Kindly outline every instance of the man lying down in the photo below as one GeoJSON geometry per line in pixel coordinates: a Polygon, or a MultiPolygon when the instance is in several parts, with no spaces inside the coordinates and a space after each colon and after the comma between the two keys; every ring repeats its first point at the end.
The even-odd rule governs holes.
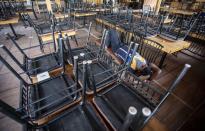
{"type": "MultiPolygon", "coordinates": [[[[131,59],[131,55],[129,55],[128,59],[126,59],[128,52],[128,46],[121,42],[121,41],[118,34],[115,30],[111,29],[110,31],[109,29],[105,38],[105,48],[107,53],[119,64],[123,64],[124,62],[128,63],[131,59]]],[[[156,65],[152,63],[148,63],[140,54],[136,52],[131,63],[129,70],[136,75],[142,80],[152,80],[156,78],[161,72],[161,71],[156,65]]],[[[132,53],[132,50],[129,52],[132,53]]]]}

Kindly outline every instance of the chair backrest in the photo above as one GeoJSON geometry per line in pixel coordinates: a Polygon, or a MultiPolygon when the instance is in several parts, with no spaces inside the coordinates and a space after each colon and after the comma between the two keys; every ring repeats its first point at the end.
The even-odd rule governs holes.
{"type": "Polygon", "coordinates": [[[156,65],[157,59],[158,58],[160,58],[162,54],[161,48],[162,50],[163,46],[156,42],[142,37],[143,38],[137,38],[137,36],[135,36],[134,41],[134,42],[139,44],[139,46],[137,50],[138,53],[143,57],[150,63],[155,63],[156,65]]]}
{"type": "MultiPolygon", "coordinates": [[[[6,47],[2,45],[1,44],[1,49],[8,55],[15,64],[16,65],[24,72],[19,73],[18,68],[13,68],[13,67],[12,63],[7,61],[1,56],[1,60],[15,76],[22,81],[23,81],[24,84],[27,85],[31,83],[32,83],[31,72],[35,71],[41,68],[42,67],[39,67],[29,70],[28,66],[30,60],[31,62],[32,60],[32,59],[27,57],[24,52],[19,46],[16,42],[15,44],[22,54],[24,54],[23,57],[24,57],[23,59],[23,63],[22,63],[18,60],[14,54],[12,54],[10,50],[6,47]],[[26,75],[26,78],[30,78],[28,79],[30,80],[28,83],[22,75],[26,75]]],[[[63,70],[65,66],[64,63],[64,56],[63,51],[64,45],[63,47],[63,42],[58,42],[59,46],[57,54],[52,54],[57,60],[59,66],[57,68],[64,67],[63,68],[63,70]]],[[[57,67],[49,67],[48,71],[50,69],[52,69],[57,67]]],[[[33,61],[37,61],[39,60],[35,60],[33,61]]]]}
{"type": "Polygon", "coordinates": [[[177,15],[175,18],[175,19],[172,23],[172,24],[167,27],[165,26],[167,25],[164,25],[165,27],[162,26],[162,28],[160,32],[160,36],[166,39],[173,40],[171,41],[180,40],[184,40],[195,25],[197,22],[200,15],[201,14],[193,14],[192,16],[182,17],[177,15]]]}
{"type": "MultiPolygon", "coordinates": [[[[8,48],[3,45],[0,45],[1,52],[2,52],[6,53],[4,54],[10,57],[15,63],[15,64],[8,61],[9,58],[5,59],[2,54],[1,56],[0,54],[0,61],[12,72],[15,76],[16,77],[25,85],[28,85],[28,83],[26,79],[22,76],[20,72],[22,70],[24,72],[26,71],[23,64],[20,63],[12,54],[9,50],[8,48]],[[16,66],[20,67],[21,70],[19,71],[19,68],[13,66],[18,65],[16,66]]],[[[30,78],[29,80],[31,80],[30,78]]]]}
{"type": "MultiPolygon", "coordinates": [[[[26,54],[16,41],[8,32],[7,36],[12,42],[15,46],[19,52],[19,54],[20,52],[24,60],[29,58],[28,57],[26,54]]],[[[19,67],[20,67],[25,71],[26,66],[25,68],[26,64],[25,66],[26,63],[23,63],[26,61],[22,61],[22,62],[18,59],[20,58],[16,58],[18,57],[14,55],[16,54],[12,54],[9,50],[5,51],[9,54],[7,55],[11,55],[10,56],[16,63],[16,65],[17,63],[19,67]]]]}
{"type": "MultiPolygon", "coordinates": [[[[68,79],[68,76],[62,73],[49,79],[35,85],[35,87],[37,90],[37,92],[33,93],[34,85],[24,86],[20,89],[22,89],[22,96],[21,103],[22,101],[20,108],[18,108],[18,111],[21,112],[21,119],[25,119],[31,121],[39,120],[40,119],[46,117],[50,115],[53,116],[53,114],[58,113],[64,108],[65,109],[69,107],[68,105],[72,105],[76,104],[81,96],[84,96],[86,91],[86,87],[79,87],[78,82],[78,76],[77,78],[78,72],[78,58],[75,58],[74,71],[75,78],[74,81],[68,79]],[[37,89],[46,86],[47,83],[49,87],[49,82],[50,82],[55,81],[57,79],[61,79],[61,83],[57,83],[53,86],[52,84],[52,89],[50,86],[50,90],[53,90],[54,92],[42,97],[38,98],[38,97],[39,96],[35,94],[39,94],[43,93],[42,90],[37,89]],[[58,96],[57,98],[53,100],[42,105],[41,105],[44,101],[48,101],[53,98],[51,97],[55,97],[58,96]],[[59,86],[57,91],[55,90],[55,86],[59,86]],[[37,97],[34,101],[33,97],[37,97]],[[65,85],[65,88],[60,86],[65,85]],[[48,109],[51,108],[53,109],[48,109]]],[[[86,78],[85,74],[85,70],[82,78],[86,78]]],[[[86,101],[86,97],[83,97],[83,102],[86,101]]],[[[61,37],[61,41],[62,43],[62,39],[61,37]]]]}

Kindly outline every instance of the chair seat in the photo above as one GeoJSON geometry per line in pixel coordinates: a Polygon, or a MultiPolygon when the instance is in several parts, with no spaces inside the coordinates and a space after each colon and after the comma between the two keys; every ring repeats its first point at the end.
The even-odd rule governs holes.
{"type": "Polygon", "coordinates": [[[39,108],[43,108],[39,111],[31,115],[35,119],[40,118],[49,113],[53,112],[74,101],[74,95],[69,96],[69,94],[73,92],[75,89],[74,87],[69,89],[65,89],[67,88],[73,84],[74,84],[74,81],[70,78],[66,76],[64,78],[67,80],[68,86],[65,81],[62,77],[59,76],[59,77],[53,79],[49,81],[35,85],[31,87],[30,88],[30,94],[31,102],[33,102],[43,99],[43,100],[32,105],[29,110],[31,111],[41,109],[39,108]],[[46,105],[52,104],[50,103],[54,102],[52,105],[48,106],[46,105]],[[44,108],[42,107],[46,106],[48,107],[44,108]],[[47,98],[45,99],[42,98],[47,98]],[[51,95],[53,96],[50,96],[51,95]]]}
{"type": "Polygon", "coordinates": [[[72,49],[72,56],[78,56],[81,54],[79,53],[84,53],[85,54],[85,58],[79,57],[79,60],[78,58],[79,62],[80,62],[84,60],[91,60],[95,58],[96,58],[98,52],[93,52],[89,49],[85,47],[82,47],[78,48],[72,49]]]}
{"type": "Polygon", "coordinates": [[[70,21],[60,21],[62,22],[58,22],[58,24],[57,28],[61,31],[72,29],[73,29],[74,25],[70,23],[68,22],[70,21]]]}
{"type": "Polygon", "coordinates": [[[43,23],[43,24],[38,25],[40,32],[38,33],[42,34],[51,33],[52,32],[51,27],[51,25],[47,23],[43,23]]]}
{"type": "Polygon", "coordinates": [[[146,119],[146,118],[139,114],[142,110],[143,106],[144,107],[152,108],[147,104],[146,104],[144,100],[139,96],[131,89],[125,85],[123,84],[119,84],[114,86],[109,90],[105,91],[102,95],[95,97],[93,99],[94,104],[97,108],[102,114],[105,118],[112,126],[114,128],[117,130],[121,127],[122,124],[127,112],[129,107],[132,106],[133,106],[137,109],[138,113],[138,116],[135,117],[131,125],[132,130],[136,130],[140,127],[140,123],[146,119]],[[140,120],[139,118],[140,115],[140,120]]]}
{"type": "Polygon", "coordinates": [[[54,55],[55,54],[51,55],[53,54],[49,55],[38,57],[34,59],[31,60],[33,61],[29,61],[28,59],[28,68],[26,69],[31,70],[33,71],[29,71],[30,75],[32,75],[44,72],[44,71],[48,71],[50,69],[58,66],[58,63],[54,55]],[[40,68],[36,70],[35,70],[36,68],[40,68]]]}
{"type": "Polygon", "coordinates": [[[105,131],[107,130],[105,126],[97,116],[93,108],[90,104],[86,104],[82,106],[80,105],[68,111],[62,115],[54,121],[50,122],[45,128],[50,131],[105,131]]]}
{"type": "MultiPolygon", "coordinates": [[[[114,82],[116,78],[113,77],[107,80],[102,83],[98,83],[105,79],[114,74],[115,73],[111,70],[107,72],[103,73],[102,72],[106,71],[110,69],[108,65],[102,62],[98,61],[94,62],[91,65],[92,73],[95,74],[101,73],[102,74],[100,74],[96,76],[94,76],[94,78],[96,85],[97,90],[101,88],[103,88],[110,84],[110,82],[111,84],[113,80],[114,82]]],[[[82,82],[83,66],[81,65],[79,68],[79,78],[81,84],[82,82]]],[[[88,86],[87,92],[92,92],[93,90],[91,86],[88,86]]]]}

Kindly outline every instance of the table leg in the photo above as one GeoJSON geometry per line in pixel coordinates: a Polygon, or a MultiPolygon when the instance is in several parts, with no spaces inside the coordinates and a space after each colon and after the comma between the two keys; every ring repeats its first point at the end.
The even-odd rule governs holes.
{"type": "Polygon", "coordinates": [[[17,38],[18,37],[12,25],[13,24],[9,24],[10,27],[15,38],[17,38]]]}
{"type": "Polygon", "coordinates": [[[83,26],[85,26],[86,22],[86,17],[84,15],[83,26]]]}
{"type": "Polygon", "coordinates": [[[159,63],[159,68],[161,69],[162,68],[167,55],[167,54],[168,53],[164,52],[159,63]]]}
{"type": "Polygon", "coordinates": [[[9,24],[10,27],[14,36],[13,36],[16,40],[23,36],[25,35],[18,34],[16,33],[12,25],[13,24],[9,24]]]}

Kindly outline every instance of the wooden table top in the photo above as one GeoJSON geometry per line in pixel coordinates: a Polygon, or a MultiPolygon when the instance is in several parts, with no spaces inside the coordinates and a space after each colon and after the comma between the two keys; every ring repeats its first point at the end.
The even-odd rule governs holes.
{"type": "Polygon", "coordinates": [[[193,15],[195,12],[196,14],[196,12],[184,10],[175,9],[161,8],[163,11],[166,11],[170,13],[176,14],[189,15],[193,15]]]}
{"type": "Polygon", "coordinates": [[[98,8],[96,9],[95,9],[92,11],[101,12],[108,11],[112,9],[107,9],[101,8],[103,9],[98,8]]]}
{"type": "MultiPolygon", "coordinates": [[[[61,67],[56,69],[55,69],[49,72],[49,75],[52,77],[58,76],[63,70],[63,68],[61,67]]],[[[68,64],[66,65],[65,66],[65,74],[70,75],[72,75],[73,68],[72,65],[68,64]]],[[[38,83],[37,77],[36,76],[32,76],[34,77],[31,77],[32,80],[32,84],[34,84],[38,83]]]]}
{"type": "Polygon", "coordinates": [[[97,18],[96,17],[96,21],[103,24],[108,26],[112,28],[114,28],[118,31],[122,32],[126,32],[126,30],[121,27],[117,26],[119,25],[115,25],[111,23],[110,23],[107,21],[103,19],[97,18]]]}
{"type": "MultiPolygon", "coordinates": [[[[45,42],[53,40],[52,35],[52,33],[46,33],[48,34],[44,34],[40,36],[42,41],[45,42]]],[[[76,31],[74,30],[65,30],[67,31],[62,31],[62,32],[63,37],[66,33],[68,36],[72,36],[76,35],[76,31]]],[[[58,38],[58,32],[55,32],[55,38],[58,38]]]]}
{"type": "Polygon", "coordinates": [[[0,20],[0,25],[14,24],[18,23],[19,19],[19,16],[15,16],[10,19],[6,20],[0,20]]]}
{"type": "Polygon", "coordinates": [[[170,41],[159,36],[156,36],[152,37],[147,38],[151,40],[152,40],[162,45],[163,46],[162,51],[167,52],[165,53],[171,54],[187,48],[190,46],[190,43],[186,41],[181,40],[175,41],[170,41]]]}
{"type": "Polygon", "coordinates": [[[56,13],[54,15],[56,19],[60,19],[67,18],[70,16],[68,14],[56,13]]]}
{"type": "Polygon", "coordinates": [[[93,16],[97,14],[96,12],[92,12],[88,13],[72,13],[70,14],[76,17],[82,17],[89,16],[93,16]]]}
{"type": "Polygon", "coordinates": [[[168,19],[165,19],[163,23],[166,24],[173,22],[175,20],[171,19],[167,18],[168,19]]]}

